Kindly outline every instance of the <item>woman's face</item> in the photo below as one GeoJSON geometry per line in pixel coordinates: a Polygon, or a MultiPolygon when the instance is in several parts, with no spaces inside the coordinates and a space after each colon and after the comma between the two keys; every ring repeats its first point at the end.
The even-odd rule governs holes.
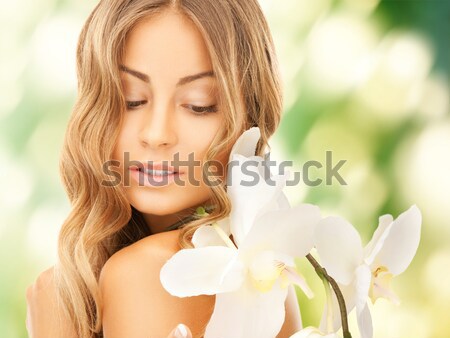
{"type": "MultiPolygon", "coordinates": [[[[153,233],[163,231],[165,227],[177,221],[187,214],[188,209],[205,202],[211,197],[209,186],[203,179],[201,162],[210,144],[224,123],[224,112],[219,108],[217,86],[207,48],[200,33],[194,25],[178,14],[171,12],[167,12],[162,15],[141,22],[133,28],[127,37],[124,58],[121,65],[121,78],[127,105],[119,137],[114,150],[113,159],[120,161],[124,188],[130,204],[142,213],[153,233]],[[172,171],[179,172],[174,174],[151,172],[147,175],[137,168],[159,169],[158,164],[175,167],[172,171]],[[177,159],[185,163],[176,163],[177,159]]],[[[225,169],[230,148],[217,158],[225,169]]]]}

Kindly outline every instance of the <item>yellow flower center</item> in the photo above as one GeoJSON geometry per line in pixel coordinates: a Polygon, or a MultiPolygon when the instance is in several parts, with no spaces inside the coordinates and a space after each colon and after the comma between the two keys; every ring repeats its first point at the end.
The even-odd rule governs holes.
{"type": "Polygon", "coordinates": [[[369,291],[369,296],[374,304],[378,298],[385,298],[397,303],[399,302],[398,298],[392,290],[390,285],[393,275],[385,266],[380,266],[375,269],[372,273],[372,278],[371,285],[369,291]]]}
{"type": "Polygon", "coordinates": [[[255,288],[261,292],[267,292],[271,290],[273,285],[280,276],[285,267],[285,265],[281,262],[276,261],[272,251],[261,251],[254,257],[249,267],[250,276],[252,283],[255,288]]]}

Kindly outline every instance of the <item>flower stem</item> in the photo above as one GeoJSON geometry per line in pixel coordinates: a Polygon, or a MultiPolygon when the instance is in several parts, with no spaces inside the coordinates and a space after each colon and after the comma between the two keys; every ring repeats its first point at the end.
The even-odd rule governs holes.
{"type": "Polygon", "coordinates": [[[233,249],[238,249],[228,236],[218,224],[217,222],[213,222],[212,225],[218,234],[227,246],[233,249]]]}
{"type": "Polygon", "coordinates": [[[327,280],[323,275],[321,279],[322,280],[324,287],[326,295],[326,308],[327,328],[327,334],[333,332],[333,323],[332,302],[332,298],[331,294],[330,285],[327,280]]]}
{"type": "Polygon", "coordinates": [[[333,289],[336,295],[340,310],[342,326],[343,334],[343,338],[352,338],[351,334],[349,330],[347,312],[344,298],[340,289],[336,281],[332,277],[328,275],[325,268],[322,267],[311,254],[306,255],[306,257],[311,264],[315,269],[316,272],[320,278],[325,278],[333,289]]]}

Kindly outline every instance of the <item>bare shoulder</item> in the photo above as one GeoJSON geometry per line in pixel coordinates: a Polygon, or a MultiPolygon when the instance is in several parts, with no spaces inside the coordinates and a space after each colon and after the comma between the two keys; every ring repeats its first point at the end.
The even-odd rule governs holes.
{"type": "Polygon", "coordinates": [[[213,310],[215,298],[214,296],[201,296],[181,298],[170,295],[161,285],[159,276],[161,268],[171,256],[181,249],[178,243],[179,229],[149,236],[115,253],[106,263],[101,271],[99,283],[103,299],[103,331],[106,338],[130,336],[137,337],[166,337],[171,330],[179,323],[183,323],[190,327],[194,335],[198,334],[208,322],[213,310]]]}
{"type": "Polygon", "coordinates": [[[39,274],[35,280],[32,284],[28,286],[26,294],[28,299],[34,296],[36,292],[45,291],[43,292],[48,291],[49,287],[51,290],[54,286],[54,268],[55,267],[51,266],[39,274]]]}
{"type": "Polygon", "coordinates": [[[27,312],[26,325],[29,337],[36,338],[47,337],[45,338],[68,337],[75,337],[74,332],[69,320],[65,315],[58,298],[54,275],[55,271],[55,267],[50,267],[40,273],[33,283],[27,287],[26,292],[27,312]]]}
{"type": "Polygon", "coordinates": [[[105,265],[105,268],[110,265],[116,265],[122,261],[132,259],[139,255],[140,258],[149,257],[156,258],[153,256],[162,257],[171,256],[182,248],[178,245],[178,237],[180,233],[180,230],[174,230],[172,231],[162,232],[144,238],[124,248],[112,255],[105,265]]]}
{"type": "Polygon", "coordinates": [[[101,290],[107,290],[109,285],[121,280],[120,276],[125,273],[134,278],[138,277],[146,279],[154,277],[154,272],[158,271],[171,256],[181,249],[178,243],[179,230],[176,230],[152,235],[142,239],[122,249],[111,256],[104,265],[100,274],[99,282],[101,290]]]}

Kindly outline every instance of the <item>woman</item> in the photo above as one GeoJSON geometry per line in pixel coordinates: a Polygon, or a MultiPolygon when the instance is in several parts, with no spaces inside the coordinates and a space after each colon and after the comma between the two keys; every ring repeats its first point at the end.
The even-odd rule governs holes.
{"type": "MultiPolygon", "coordinates": [[[[226,164],[234,141],[249,127],[258,126],[262,132],[256,154],[263,154],[269,138],[278,127],[282,106],[282,96],[273,42],[266,21],[256,0],[171,0],[106,0],[100,2],[89,17],[81,33],[77,53],[79,95],[67,130],[60,163],[63,182],[73,207],[61,230],[59,238],[59,261],[56,267],[46,271],[28,291],[28,326],[31,337],[134,337],[164,337],[179,323],[188,324],[194,337],[201,337],[214,307],[214,296],[179,298],[170,296],[159,283],[159,269],[180,248],[191,247],[190,238],[198,226],[226,217],[231,210],[225,184],[226,164]],[[212,211],[204,218],[191,221],[174,230],[166,231],[174,223],[191,214],[201,205],[211,207],[212,211]],[[212,184],[204,177],[212,177],[205,164],[214,162],[216,183],[212,184]],[[49,307],[55,312],[41,310],[49,307]]],[[[278,337],[288,337],[301,327],[295,292],[291,287],[286,304],[286,320],[278,337]]]]}

